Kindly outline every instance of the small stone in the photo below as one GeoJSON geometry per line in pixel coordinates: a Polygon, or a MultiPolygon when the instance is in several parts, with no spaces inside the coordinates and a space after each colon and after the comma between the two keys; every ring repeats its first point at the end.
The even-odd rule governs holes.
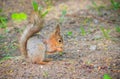
{"type": "Polygon", "coordinates": [[[22,62],[22,65],[26,65],[27,63],[26,62],[22,62]]]}
{"type": "Polygon", "coordinates": [[[44,66],[40,66],[41,70],[43,67],[44,66]]]}
{"type": "Polygon", "coordinates": [[[78,52],[80,52],[79,48],[77,51],[78,52]]]}
{"type": "Polygon", "coordinates": [[[98,24],[98,20],[96,19],[93,20],[95,24],[98,24]]]}
{"type": "Polygon", "coordinates": [[[97,46],[95,45],[91,45],[89,49],[92,51],[96,50],[97,46]]]}
{"type": "Polygon", "coordinates": [[[94,39],[99,39],[103,36],[99,35],[96,35],[95,34],[94,39]]]}

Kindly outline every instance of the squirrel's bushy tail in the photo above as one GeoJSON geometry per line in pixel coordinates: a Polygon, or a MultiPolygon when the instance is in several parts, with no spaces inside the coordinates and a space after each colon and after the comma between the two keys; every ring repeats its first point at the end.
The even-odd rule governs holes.
{"type": "Polygon", "coordinates": [[[40,31],[42,29],[44,21],[43,18],[40,17],[39,13],[33,13],[31,18],[32,20],[32,24],[29,25],[31,26],[27,26],[27,27],[23,32],[22,34],[19,42],[20,46],[20,52],[21,52],[23,56],[27,57],[27,49],[26,48],[27,44],[27,40],[31,37],[36,33],[40,31]]]}

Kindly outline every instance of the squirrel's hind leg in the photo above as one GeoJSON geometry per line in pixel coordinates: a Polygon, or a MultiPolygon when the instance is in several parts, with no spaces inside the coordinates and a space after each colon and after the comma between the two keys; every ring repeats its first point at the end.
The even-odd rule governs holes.
{"type": "Polygon", "coordinates": [[[46,59],[42,60],[41,58],[34,57],[36,58],[32,59],[32,63],[35,64],[39,64],[43,65],[47,64],[50,60],[46,59]]]}
{"type": "Polygon", "coordinates": [[[48,62],[42,61],[38,61],[40,62],[34,62],[34,64],[46,65],[48,62]]]}
{"type": "Polygon", "coordinates": [[[36,64],[39,64],[44,65],[48,63],[54,59],[51,58],[47,58],[42,61],[36,62],[36,64]]]}
{"type": "Polygon", "coordinates": [[[48,58],[47,58],[42,61],[35,61],[32,63],[36,64],[39,64],[44,65],[48,63],[54,59],[48,58]]]}

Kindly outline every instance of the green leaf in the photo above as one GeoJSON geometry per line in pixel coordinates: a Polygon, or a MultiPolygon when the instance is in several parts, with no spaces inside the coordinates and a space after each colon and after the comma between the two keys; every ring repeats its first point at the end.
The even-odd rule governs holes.
{"type": "Polygon", "coordinates": [[[68,36],[72,36],[73,32],[72,34],[72,31],[68,31],[67,34],[68,36]]]}
{"type": "Polygon", "coordinates": [[[20,17],[24,20],[28,19],[27,18],[27,15],[24,13],[20,13],[20,17]]]}
{"type": "Polygon", "coordinates": [[[120,33],[120,26],[116,26],[116,31],[120,33]]]}
{"type": "Polygon", "coordinates": [[[108,74],[104,74],[103,79],[112,79],[108,74]]]}
{"type": "Polygon", "coordinates": [[[34,11],[38,11],[38,3],[34,0],[33,2],[32,0],[32,4],[34,11]]]}
{"type": "Polygon", "coordinates": [[[41,15],[43,18],[48,14],[48,10],[46,10],[46,11],[41,14],[41,15]]]}
{"type": "Polygon", "coordinates": [[[111,3],[114,9],[115,10],[116,10],[120,9],[120,3],[118,2],[113,1],[115,0],[111,0],[111,3]]]}
{"type": "Polygon", "coordinates": [[[17,21],[22,21],[27,19],[27,15],[26,14],[22,12],[23,13],[14,13],[11,15],[12,19],[12,20],[17,21]]]}
{"type": "Polygon", "coordinates": [[[65,16],[67,12],[65,8],[63,11],[62,9],[62,16],[65,16]]]}
{"type": "Polygon", "coordinates": [[[92,0],[92,3],[94,7],[98,7],[97,6],[96,2],[92,0]]]}

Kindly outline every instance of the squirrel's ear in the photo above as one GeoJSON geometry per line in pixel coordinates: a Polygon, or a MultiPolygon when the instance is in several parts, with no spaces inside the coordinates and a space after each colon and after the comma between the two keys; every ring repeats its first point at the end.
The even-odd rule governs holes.
{"type": "Polygon", "coordinates": [[[58,23],[55,31],[55,34],[59,35],[60,33],[60,27],[58,23]]]}

